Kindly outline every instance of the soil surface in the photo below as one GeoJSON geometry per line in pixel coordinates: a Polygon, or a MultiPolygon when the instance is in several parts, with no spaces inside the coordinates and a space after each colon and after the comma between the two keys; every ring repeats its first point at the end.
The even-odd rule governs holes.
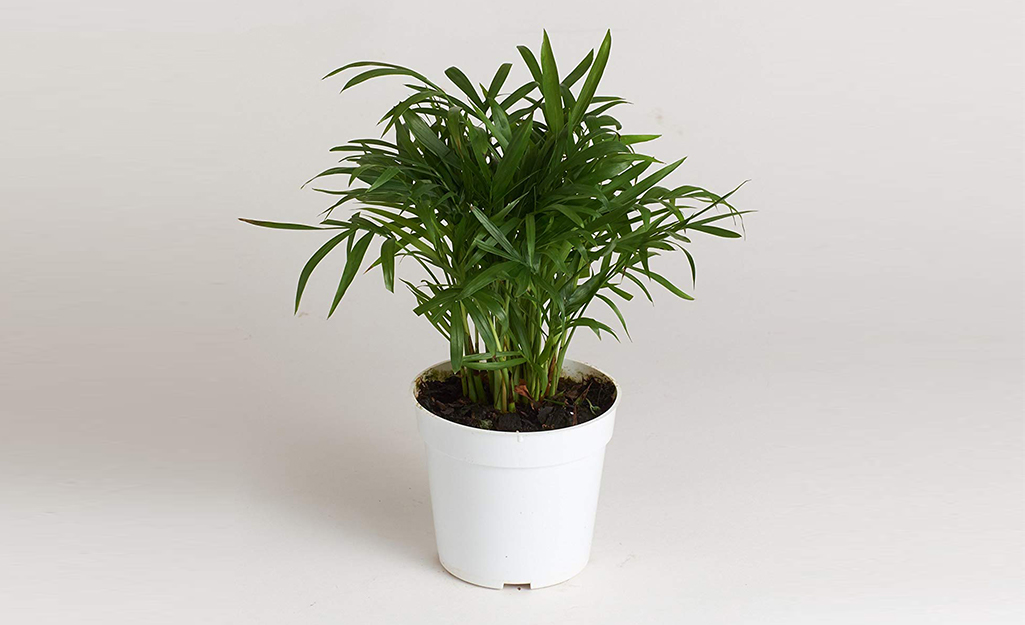
{"type": "MultiPolygon", "coordinates": [[[[517,405],[517,411],[509,413],[497,411],[493,405],[475,403],[463,396],[460,377],[453,375],[443,380],[425,380],[420,382],[417,392],[417,400],[422,406],[436,415],[459,424],[488,430],[528,432],[563,428],[586,422],[602,414],[612,406],[616,397],[616,386],[607,379],[591,376],[578,380],[563,378],[559,383],[559,395],[538,402],[528,401],[517,405]]],[[[486,394],[490,396],[489,390],[485,388],[486,394]]]]}

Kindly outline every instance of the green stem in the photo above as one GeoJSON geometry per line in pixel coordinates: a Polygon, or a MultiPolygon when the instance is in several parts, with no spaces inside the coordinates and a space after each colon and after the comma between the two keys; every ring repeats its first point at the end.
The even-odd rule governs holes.
{"type": "Polygon", "coordinates": [[[478,403],[482,403],[485,396],[485,393],[482,380],[480,376],[474,375],[472,378],[475,397],[473,400],[478,403]]]}

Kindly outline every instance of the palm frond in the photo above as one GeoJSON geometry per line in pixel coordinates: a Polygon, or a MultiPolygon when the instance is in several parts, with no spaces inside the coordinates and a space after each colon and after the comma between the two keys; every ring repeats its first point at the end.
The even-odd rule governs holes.
{"type": "Polygon", "coordinates": [[[721,225],[726,218],[741,224],[743,214],[728,201],[736,189],[722,196],[693,185],[660,186],[685,160],[664,164],[653,156],[637,153],[635,146],[657,139],[658,135],[621,133],[621,123],[608,112],[627,100],[596,93],[611,52],[611,33],[561,80],[548,34],[544,33],[539,56],[523,45],[517,48],[532,80],[502,95],[512,64],[502,64],[489,82],[478,87],[457,66],[444,72],[460,93],[452,94],[419,73],[398,65],[373,61],[350,62],[325,78],[357,70],[344,84],[343,91],[373,79],[398,76],[416,81],[405,86],[411,91],[381,118],[385,133],[381,139],[358,139],[331,149],[344,155],[341,165],[326,169],[311,180],[342,180],[343,189],[315,189],[337,197],[316,225],[243,220],[267,228],[337,231],[313,255],[301,272],[295,303],[296,311],[312,271],[344,241],[347,259],[329,312],[334,313],[376,237],[381,243],[369,268],[381,267],[386,288],[394,290],[396,258],[412,258],[429,276],[417,283],[401,279],[417,300],[416,314],[424,317],[449,341],[453,368],[471,382],[462,386],[471,399],[491,402],[502,411],[528,399],[512,389],[525,384],[529,397],[537,399],[557,394],[563,361],[576,329],[583,327],[618,338],[611,326],[584,313],[596,298],[609,307],[628,336],[625,317],[611,296],[627,302],[634,295],[624,287],[635,286],[650,300],[647,282],[685,299],[693,298],[649,265],[661,253],[684,252],[694,281],[696,264],[687,246],[694,232],[732,239],[742,235],[721,225]],[[349,201],[358,210],[347,219],[334,219],[331,213],[349,201]],[[472,376],[490,376],[491,397],[486,398],[472,376]]]}

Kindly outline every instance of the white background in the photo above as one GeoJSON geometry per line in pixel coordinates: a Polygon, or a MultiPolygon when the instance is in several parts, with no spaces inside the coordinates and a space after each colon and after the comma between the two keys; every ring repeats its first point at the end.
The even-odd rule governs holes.
{"type": "MultiPolygon", "coordinates": [[[[0,621],[7,623],[855,623],[1018,623],[1021,615],[1023,212],[1022,8],[1018,2],[409,2],[4,3],[0,23],[0,303],[0,621]],[[437,78],[452,63],[484,82],[502,61],[518,62],[515,44],[537,45],[546,27],[565,72],[612,27],[614,50],[602,89],[636,103],[621,115],[628,131],[664,134],[650,149],[665,160],[691,156],[671,181],[724,191],[751,178],[736,200],[750,215],[746,241],[697,241],[697,302],[661,297],[626,305],[633,343],[578,338],[569,356],[597,364],[621,380],[625,395],[608,455],[591,565],[559,587],[535,591],[478,589],[446,575],[435,558],[422,448],[405,398],[411,376],[448,353],[429,325],[411,314],[412,297],[384,292],[377,270],[357,280],[334,319],[324,319],[342,257],[324,263],[297,318],[290,313],[300,267],[323,239],[318,233],[261,231],[235,221],[239,216],[300,221],[313,219],[325,201],[298,184],[332,163],[329,146],[376,134],[374,122],[403,92],[399,80],[374,82],[342,95],[319,76],[348,61],[369,58],[408,64],[437,78]]],[[[686,282],[686,263],[675,257],[659,267],[686,282]]]]}

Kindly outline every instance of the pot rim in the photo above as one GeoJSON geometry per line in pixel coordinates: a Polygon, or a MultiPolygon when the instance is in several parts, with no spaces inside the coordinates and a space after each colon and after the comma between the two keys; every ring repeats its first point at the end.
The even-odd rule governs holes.
{"type": "Polygon", "coordinates": [[[613,383],[616,390],[616,396],[612,405],[600,415],[583,423],[567,427],[550,430],[533,431],[529,432],[487,430],[457,423],[444,418],[425,408],[417,399],[417,386],[425,375],[444,365],[450,365],[450,360],[446,359],[429,366],[415,376],[410,386],[410,397],[416,409],[431,416],[447,426],[488,436],[517,437],[535,437],[545,435],[565,435],[572,431],[579,432],[590,426],[596,426],[601,421],[615,414],[622,395],[622,387],[619,382],[606,372],[588,363],[571,359],[565,361],[589,367],[613,383]]]}

